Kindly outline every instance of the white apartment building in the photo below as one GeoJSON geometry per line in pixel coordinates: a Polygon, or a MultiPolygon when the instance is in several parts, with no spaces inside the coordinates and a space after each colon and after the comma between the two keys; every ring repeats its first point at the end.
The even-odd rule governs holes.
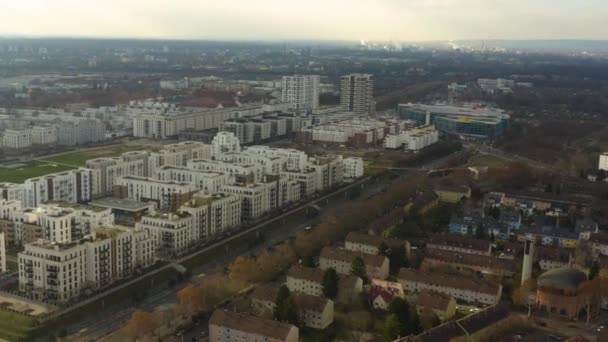
{"type": "Polygon", "coordinates": [[[31,141],[32,145],[51,145],[57,143],[57,128],[54,126],[36,126],[30,129],[31,135],[31,141]]]}
{"type": "Polygon", "coordinates": [[[36,300],[46,300],[60,302],[67,302],[72,299],[79,297],[86,281],[86,259],[87,249],[85,244],[77,243],[59,244],[41,239],[40,241],[25,245],[24,251],[18,254],[19,272],[19,290],[26,293],[36,300]]]}
{"type": "Polygon", "coordinates": [[[344,111],[349,112],[354,112],[359,115],[371,114],[375,112],[375,102],[373,97],[374,87],[374,79],[373,75],[365,74],[352,74],[341,77],[341,98],[340,103],[344,111]]]}
{"type": "Polygon", "coordinates": [[[307,168],[300,171],[285,171],[281,172],[281,177],[298,182],[300,193],[300,198],[305,198],[313,195],[317,191],[321,191],[318,188],[317,183],[318,175],[316,170],[312,168],[307,168]]]}
{"type": "Polygon", "coordinates": [[[300,184],[298,181],[289,179],[284,177],[279,177],[278,182],[278,200],[277,207],[283,207],[289,204],[296,203],[302,199],[301,192],[300,184]]]}
{"type": "Polygon", "coordinates": [[[364,176],[364,163],[362,159],[363,158],[349,157],[343,159],[343,179],[353,180],[364,176]]]}
{"type": "MultiPolygon", "coordinates": [[[[218,132],[212,141],[212,157],[220,155],[226,153],[240,153],[241,151],[240,140],[231,132],[218,132]]],[[[205,159],[210,159],[209,157],[205,159]]]]}
{"type": "Polygon", "coordinates": [[[70,209],[54,207],[50,207],[46,208],[40,208],[35,211],[35,214],[37,218],[37,224],[42,227],[43,237],[46,240],[58,243],[69,243],[73,241],[72,236],[73,232],[76,236],[82,235],[74,231],[80,229],[77,222],[75,211],[70,209]]]}
{"type": "Polygon", "coordinates": [[[156,172],[155,178],[162,181],[173,181],[194,184],[197,190],[209,193],[215,193],[220,191],[230,180],[230,175],[227,173],[201,170],[191,169],[186,167],[162,166],[156,172]]]}
{"type": "Polygon", "coordinates": [[[0,198],[7,200],[15,200],[19,201],[24,202],[24,185],[15,183],[4,182],[0,182],[0,198]]]}
{"type": "Polygon", "coordinates": [[[123,189],[121,194],[132,200],[143,202],[149,201],[153,201],[157,203],[157,208],[163,210],[170,209],[175,202],[177,197],[191,193],[196,191],[196,187],[193,183],[173,181],[164,181],[151,178],[141,177],[128,176],[118,178],[116,183],[123,189]]]}
{"type": "Polygon", "coordinates": [[[390,149],[404,148],[413,151],[418,151],[437,142],[439,139],[439,134],[433,125],[425,126],[408,130],[397,135],[387,135],[384,141],[384,147],[390,149]]]}
{"type": "Polygon", "coordinates": [[[241,153],[225,153],[215,156],[216,160],[242,165],[258,165],[262,167],[265,175],[278,175],[282,170],[286,169],[287,161],[284,157],[275,156],[266,156],[253,154],[241,153]]]}
{"type": "Polygon", "coordinates": [[[205,194],[199,193],[186,203],[179,208],[179,212],[188,214],[193,217],[192,241],[206,241],[216,239],[226,232],[239,226],[241,222],[241,199],[235,195],[223,193],[205,194]]]}
{"type": "Polygon", "coordinates": [[[155,258],[155,249],[147,231],[118,226],[110,228],[98,228],[90,235],[79,241],[68,243],[58,243],[45,240],[41,240],[25,245],[25,250],[18,255],[19,269],[19,284],[20,290],[32,295],[35,300],[49,300],[63,303],[80,296],[83,289],[99,289],[110,285],[117,280],[128,278],[134,275],[137,268],[147,267],[153,263],[155,258]]]}
{"type": "Polygon", "coordinates": [[[320,75],[295,75],[293,76],[283,76],[282,81],[282,102],[285,102],[289,103],[291,108],[298,109],[316,109],[319,105],[319,93],[320,75]]]}
{"type": "Polygon", "coordinates": [[[19,130],[15,129],[6,129],[3,133],[2,142],[2,146],[6,148],[13,149],[21,149],[29,147],[32,145],[31,136],[31,131],[28,129],[19,130]]]}
{"type": "Polygon", "coordinates": [[[79,238],[91,233],[93,229],[105,226],[112,226],[114,223],[114,215],[111,208],[104,208],[96,206],[69,203],[65,202],[49,202],[48,204],[44,204],[34,210],[33,213],[66,209],[71,210],[75,213],[76,223],[82,227],[79,230],[82,235],[76,238],[79,238]]]}
{"type": "Polygon", "coordinates": [[[84,118],[74,117],[65,120],[57,125],[57,143],[60,145],[66,145],[70,146],[98,142],[102,141],[106,139],[105,135],[106,131],[105,127],[105,123],[100,120],[84,118]]]}
{"type": "Polygon", "coordinates": [[[226,173],[231,177],[231,181],[237,178],[246,179],[252,181],[259,181],[263,179],[264,174],[264,170],[262,166],[252,164],[246,165],[216,160],[206,160],[201,159],[195,160],[188,161],[187,167],[194,170],[198,170],[212,172],[226,173]]]}
{"type": "Polygon", "coordinates": [[[284,104],[280,103],[275,105],[254,103],[233,108],[211,109],[193,112],[188,110],[167,112],[168,113],[140,114],[136,115],[133,120],[133,135],[136,137],[141,137],[163,139],[174,136],[187,129],[199,131],[214,128],[218,128],[226,119],[253,116],[266,112],[283,109],[284,104]]]}
{"type": "Polygon", "coordinates": [[[299,171],[303,170],[307,167],[308,161],[308,157],[305,152],[293,149],[275,148],[267,146],[258,145],[249,147],[244,151],[245,154],[260,155],[270,157],[281,157],[286,159],[286,169],[289,171],[299,171]]]}
{"type": "Polygon", "coordinates": [[[317,177],[316,185],[318,191],[324,191],[332,188],[342,183],[344,179],[343,175],[344,169],[342,156],[334,155],[326,155],[322,156],[312,157],[310,159],[309,167],[315,170],[317,177]]]}
{"type": "Polygon", "coordinates": [[[31,208],[37,207],[41,204],[50,201],[61,201],[75,203],[90,201],[92,197],[93,182],[91,169],[80,168],[57,173],[50,174],[40,177],[27,179],[23,184],[24,190],[24,206],[31,208]]]}
{"type": "Polygon", "coordinates": [[[3,273],[7,271],[6,258],[6,248],[5,233],[3,232],[1,233],[0,234],[0,272],[3,273]]]}
{"type": "Polygon", "coordinates": [[[599,157],[598,169],[601,170],[608,171],[608,152],[603,152],[599,157]]]}
{"type": "Polygon", "coordinates": [[[22,209],[22,206],[21,201],[15,200],[9,200],[1,199],[0,197],[0,219],[7,220],[12,220],[15,214],[16,213],[22,209]]]}
{"type": "Polygon", "coordinates": [[[184,212],[175,214],[171,213],[153,212],[143,216],[140,222],[136,222],[136,229],[146,229],[152,238],[158,251],[165,256],[174,254],[179,255],[187,251],[190,246],[194,243],[192,230],[194,229],[193,217],[189,214],[184,212]]]}
{"type": "Polygon", "coordinates": [[[146,172],[147,166],[144,159],[139,159],[135,158],[128,160],[117,157],[112,158],[100,158],[88,160],[86,162],[86,167],[92,170],[94,182],[93,193],[95,195],[111,194],[113,185],[119,177],[128,176],[137,176],[142,177],[146,176],[146,172]]]}
{"type": "Polygon", "coordinates": [[[272,198],[274,193],[276,199],[276,183],[236,183],[238,184],[226,185],[223,190],[225,192],[237,196],[241,201],[241,216],[242,220],[249,220],[257,218],[268,212],[274,207],[272,198]]]}
{"type": "Polygon", "coordinates": [[[211,159],[212,147],[211,145],[195,142],[184,142],[182,143],[168,145],[158,152],[151,152],[148,158],[148,174],[153,175],[160,166],[185,166],[189,160],[196,159],[211,159]]]}

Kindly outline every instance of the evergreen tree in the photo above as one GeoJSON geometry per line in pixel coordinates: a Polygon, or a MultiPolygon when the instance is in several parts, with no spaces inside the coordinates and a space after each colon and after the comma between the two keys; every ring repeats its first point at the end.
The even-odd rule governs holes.
{"type": "Polygon", "coordinates": [[[398,297],[393,299],[393,301],[389,304],[388,308],[388,312],[393,315],[398,319],[400,329],[399,330],[399,334],[403,336],[407,334],[409,330],[408,328],[410,324],[410,317],[411,319],[410,309],[409,305],[407,301],[398,297]]]}
{"type": "Polygon", "coordinates": [[[600,267],[599,268],[599,264],[596,259],[592,264],[590,269],[588,278],[591,280],[595,278],[599,273],[600,267]]]}
{"type": "Polygon", "coordinates": [[[302,266],[305,267],[315,268],[316,266],[316,264],[313,257],[311,255],[307,255],[302,258],[302,266]]]}
{"type": "Polygon", "coordinates": [[[390,257],[391,252],[388,246],[383,242],[382,242],[378,248],[379,252],[378,254],[381,255],[383,255],[387,257],[390,257]]]}
{"type": "Polygon", "coordinates": [[[358,257],[353,260],[351,267],[351,274],[359,277],[362,278],[364,283],[368,282],[365,264],[362,258],[358,257]]]}
{"type": "Polygon", "coordinates": [[[398,319],[394,314],[389,314],[386,318],[383,325],[383,334],[386,341],[394,341],[395,339],[396,338],[400,336],[400,323],[398,319]]]}
{"type": "Polygon", "coordinates": [[[323,293],[326,298],[333,299],[337,295],[338,291],[338,277],[337,273],[334,268],[330,268],[325,271],[323,279],[323,293]]]}
{"type": "Polygon", "coordinates": [[[289,304],[290,292],[286,285],[282,285],[279,290],[276,297],[275,302],[275,306],[273,314],[275,320],[282,321],[283,319],[283,315],[285,308],[289,304]]]}

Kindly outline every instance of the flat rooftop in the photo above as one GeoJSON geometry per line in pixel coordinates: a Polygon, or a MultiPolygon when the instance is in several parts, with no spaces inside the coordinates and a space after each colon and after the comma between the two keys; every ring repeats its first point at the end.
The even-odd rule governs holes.
{"type": "Polygon", "coordinates": [[[136,212],[142,211],[149,208],[150,206],[154,207],[154,203],[146,202],[142,202],[129,199],[122,199],[110,197],[106,197],[89,202],[89,206],[94,206],[98,207],[116,209],[125,211],[136,212]]]}

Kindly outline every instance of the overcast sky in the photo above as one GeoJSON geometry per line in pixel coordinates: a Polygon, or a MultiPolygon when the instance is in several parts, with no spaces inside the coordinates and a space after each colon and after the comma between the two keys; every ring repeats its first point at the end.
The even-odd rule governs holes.
{"type": "Polygon", "coordinates": [[[201,39],[260,40],[320,39],[327,40],[386,40],[403,41],[477,39],[608,39],[608,0],[217,0],[0,0],[0,35],[158,38],[201,39]]]}

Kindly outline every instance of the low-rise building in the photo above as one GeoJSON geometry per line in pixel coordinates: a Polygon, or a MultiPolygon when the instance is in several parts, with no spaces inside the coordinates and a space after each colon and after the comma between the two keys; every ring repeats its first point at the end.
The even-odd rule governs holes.
{"type": "Polygon", "coordinates": [[[209,321],[209,341],[224,341],[228,342],[247,341],[289,342],[299,342],[299,331],[297,327],[289,324],[238,313],[219,309],[221,310],[215,310],[209,321]]]}
{"type": "Polygon", "coordinates": [[[418,315],[422,315],[426,310],[430,310],[438,317],[441,322],[445,321],[453,317],[456,313],[456,302],[454,298],[448,294],[435,291],[423,290],[418,293],[414,302],[415,304],[418,315]]]}
{"type": "Polygon", "coordinates": [[[487,281],[483,279],[476,279],[472,277],[438,272],[426,272],[419,270],[402,268],[397,278],[402,285],[407,294],[414,294],[424,290],[428,290],[435,291],[449,295],[453,297],[460,302],[465,303],[477,303],[487,305],[494,305],[500,302],[502,294],[502,285],[487,281]]]}
{"type": "Polygon", "coordinates": [[[389,259],[380,255],[373,255],[330,247],[324,247],[321,252],[319,262],[319,268],[325,270],[333,267],[337,273],[346,275],[351,274],[352,263],[358,258],[363,259],[368,277],[379,279],[386,279],[389,274],[389,259]]]}
{"type": "Polygon", "coordinates": [[[485,274],[490,274],[502,276],[511,276],[519,271],[520,267],[517,261],[500,258],[492,256],[454,252],[445,250],[428,249],[421,266],[424,269],[439,267],[452,267],[458,269],[467,269],[485,274]]]}
{"type": "MultiPolygon", "coordinates": [[[[299,314],[299,317],[306,327],[317,329],[325,329],[333,322],[334,316],[334,304],[332,300],[320,296],[316,296],[300,293],[294,293],[293,298],[299,314]]],[[[256,288],[251,296],[252,304],[255,310],[258,315],[272,313],[276,305],[276,301],[278,290],[268,285],[261,285],[256,288]]]]}
{"type": "Polygon", "coordinates": [[[364,253],[374,255],[378,255],[380,252],[380,248],[383,244],[388,248],[403,248],[407,257],[409,257],[411,248],[409,242],[404,240],[389,238],[357,232],[350,232],[345,239],[345,249],[351,251],[364,253]]]}
{"type": "Polygon", "coordinates": [[[534,260],[538,262],[542,271],[547,271],[553,269],[565,267],[569,264],[572,259],[573,251],[567,248],[559,247],[536,246],[534,249],[534,260]]]}
{"type": "Polygon", "coordinates": [[[370,288],[369,293],[369,299],[371,304],[374,309],[379,310],[387,310],[391,302],[396,298],[405,298],[405,294],[402,285],[398,282],[394,282],[377,279],[372,279],[370,288]]]}
{"type": "Polygon", "coordinates": [[[524,241],[527,239],[534,239],[539,245],[548,246],[555,246],[569,248],[576,248],[578,242],[581,237],[579,233],[573,232],[568,230],[555,228],[553,227],[546,226],[542,227],[532,227],[520,230],[517,234],[518,241],[524,241]]]}
{"type": "Polygon", "coordinates": [[[470,187],[466,186],[447,186],[443,185],[438,187],[434,189],[435,193],[439,196],[440,201],[448,203],[457,203],[464,199],[467,199],[471,197],[471,191],[470,187]]]}
{"type": "Polygon", "coordinates": [[[492,246],[490,241],[457,235],[437,234],[433,234],[425,245],[429,249],[438,249],[457,252],[473,254],[490,255],[492,254],[492,246]]]}
{"type": "MultiPolygon", "coordinates": [[[[293,292],[302,293],[314,296],[323,296],[323,279],[325,271],[320,269],[300,267],[301,266],[292,266],[287,273],[286,286],[293,292]]],[[[352,303],[358,300],[363,288],[363,283],[362,279],[356,276],[338,274],[338,293],[336,297],[336,301],[342,303],[352,303]]]]}

